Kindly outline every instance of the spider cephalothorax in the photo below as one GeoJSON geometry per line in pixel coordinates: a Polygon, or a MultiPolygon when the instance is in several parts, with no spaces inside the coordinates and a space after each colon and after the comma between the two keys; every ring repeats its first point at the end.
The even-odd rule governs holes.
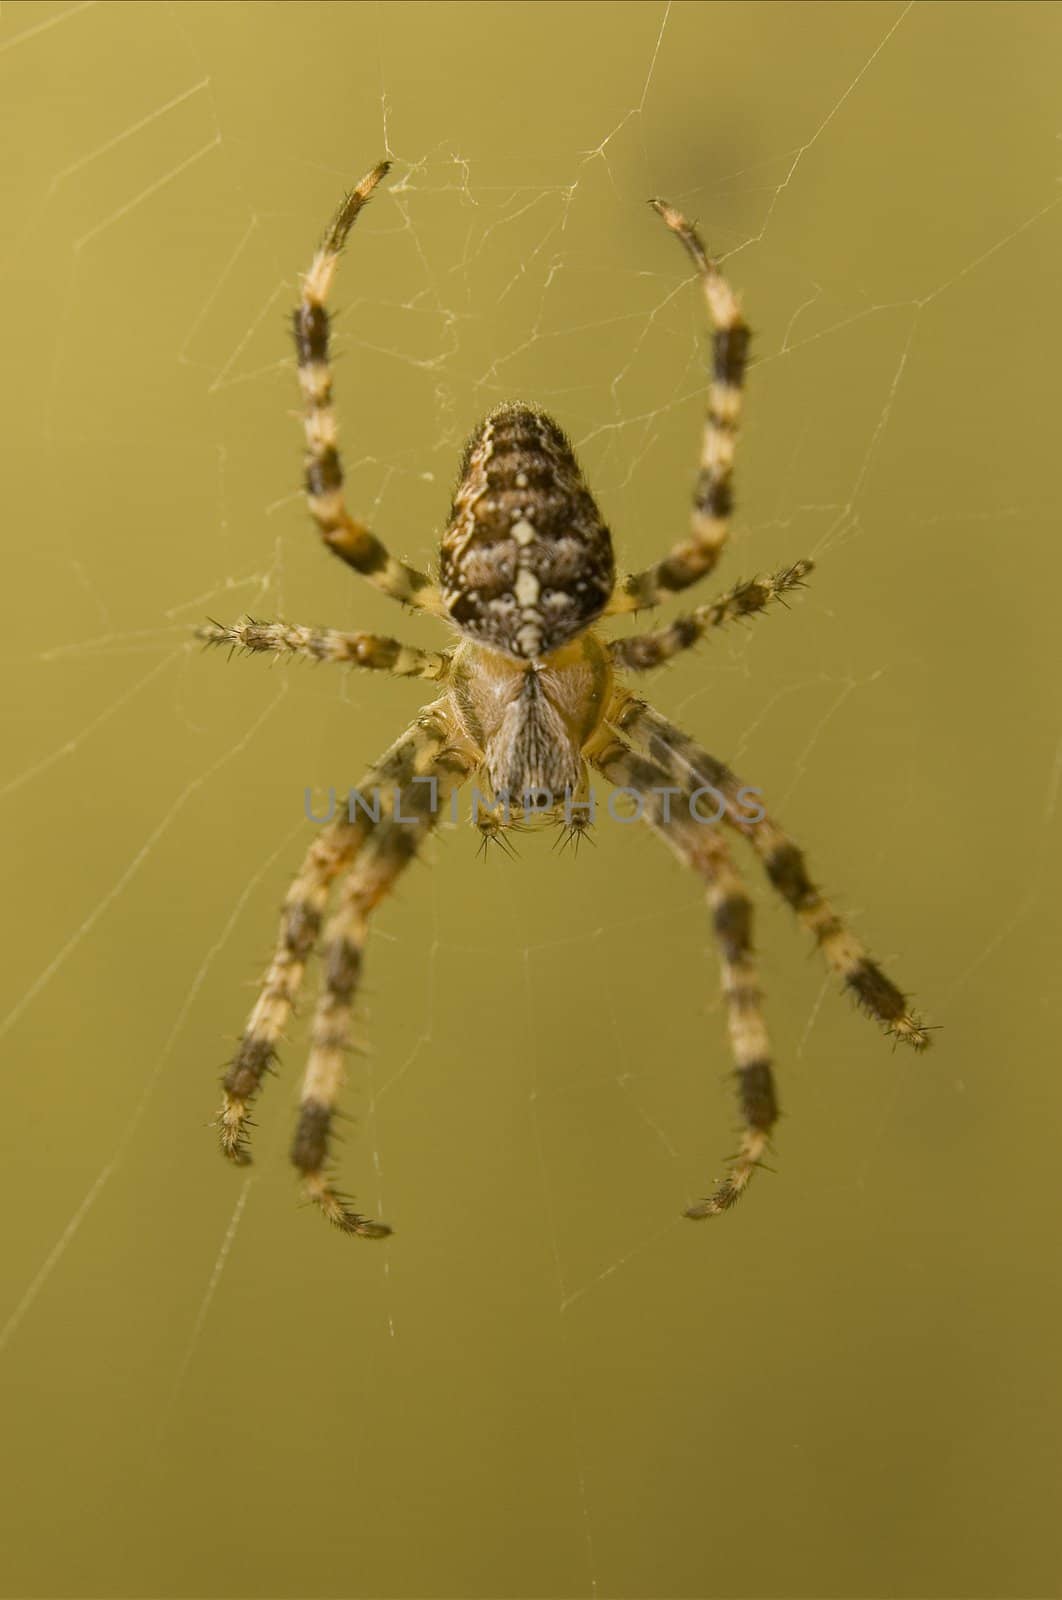
{"type": "Polygon", "coordinates": [[[606,645],[590,630],[537,663],[522,663],[472,643],[463,643],[455,650],[450,677],[452,700],[462,730],[483,754],[482,764],[494,796],[519,811],[529,808],[528,795],[552,797],[551,812],[580,787],[585,775],[585,752],[606,713],[614,676],[606,645]]]}
{"type": "Polygon", "coordinates": [[[799,848],[760,807],[750,815],[740,779],[622,684],[616,675],[658,666],[726,622],[752,615],[802,583],[812,564],[802,560],[772,577],[755,578],[653,632],[606,640],[595,628],[598,618],[654,606],[711,572],[726,542],[748,336],[738,302],[690,223],[661,200],[651,203],[693,260],[715,329],[707,415],[687,534],[657,563],[616,580],[611,539],[563,433],[546,414],[524,403],[500,406],[475,430],[467,446],[442,547],[439,583],[397,558],[346,508],[332,399],[327,297],[349,229],[388,166],[382,162],[346,198],[306,274],[294,326],[307,444],[305,483],[309,508],[328,547],[388,596],[443,620],[460,634],[450,651],[432,651],[378,636],[247,620],[198,630],[207,641],[354,664],[433,681],[441,691],[358,784],[361,793],[389,786],[397,802],[390,814],[351,808],[321,828],[287,893],[275,954],[225,1080],[220,1126],[224,1152],[245,1161],[249,1112],[294,1008],[309,956],[320,949],[323,972],[292,1155],[308,1194],[339,1228],[372,1239],[391,1231],[357,1213],[331,1185],[326,1170],[369,917],[432,830],[460,783],[482,779],[507,806],[481,824],[485,837],[501,837],[518,814],[564,815],[592,769],[640,799],[642,819],[703,879],[717,937],[743,1130],[738,1154],[713,1194],[686,1210],[693,1219],[717,1214],[734,1205],[763,1159],[778,1112],[752,939],[752,906],[723,830],[745,839],[847,990],[895,1038],[921,1050],[930,1040],[900,992],[816,888],[799,848]],[[708,787],[719,799],[718,826],[705,826],[693,803],[708,787]],[[333,913],[324,919],[332,891],[341,878],[333,913]]]}
{"type": "Polygon", "coordinates": [[[584,481],[568,439],[554,421],[538,408],[516,403],[497,406],[468,440],[440,553],[440,583],[445,609],[467,639],[487,648],[459,648],[450,677],[463,728],[484,754],[484,767],[493,792],[522,811],[524,796],[547,794],[560,798],[580,787],[585,768],[581,753],[603,714],[612,673],[604,647],[594,639],[569,647],[603,613],[616,581],[611,536],[584,481]]]}

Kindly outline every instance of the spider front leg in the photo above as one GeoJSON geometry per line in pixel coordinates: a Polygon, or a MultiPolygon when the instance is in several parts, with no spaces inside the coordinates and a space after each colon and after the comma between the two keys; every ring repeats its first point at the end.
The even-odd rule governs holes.
{"type": "Polygon", "coordinates": [[[368,1220],[353,1209],[326,1177],[330,1130],[343,1077],[345,1055],[349,1049],[353,1007],[360,980],[369,917],[415,855],[437,821],[444,802],[473,769],[478,757],[455,740],[438,753],[420,780],[400,791],[401,809],[375,826],[340,892],[340,904],[325,929],[322,950],[324,981],[313,1019],[311,1052],[302,1085],[300,1109],[291,1158],[302,1176],[305,1192],[340,1230],[365,1238],[381,1238],[391,1231],[387,1225],[368,1220]]]}
{"type": "MultiPolygon", "coordinates": [[[[317,943],[331,885],[357,854],[373,827],[372,815],[357,807],[353,817],[345,810],[324,827],[311,846],[286,895],[276,949],[234,1057],[223,1079],[224,1097],[218,1120],[222,1151],[240,1164],[248,1163],[247,1135],[250,1107],[276,1057],[278,1044],[294,1009],[309,957],[317,943]]],[[[439,706],[428,707],[361,781],[358,792],[364,795],[391,785],[397,792],[431,768],[451,735],[439,706]]]]}
{"type": "Polygon", "coordinates": [[[706,300],[713,327],[712,372],[699,471],[694,490],[689,537],[675,545],[661,562],[621,579],[606,609],[611,614],[647,608],[697,582],[714,568],[727,539],[732,508],[731,484],[750,334],[733,291],[707,253],[695,227],[665,201],[655,200],[649,202],[679,239],[694,262],[706,300]]]}
{"type": "Polygon", "coordinates": [[[451,658],[449,652],[434,652],[403,644],[395,639],[359,632],[346,632],[278,622],[269,623],[244,618],[231,625],[210,622],[197,627],[194,635],[209,645],[228,645],[232,648],[249,652],[299,656],[310,660],[349,663],[366,669],[386,671],[398,677],[413,677],[439,681],[446,677],[451,658]]]}
{"type": "Polygon", "coordinates": [[[688,790],[700,786],[717,792],[725,802],[724,821],[747,838],[759,856],[773,886],[789,904],[822,953],[825,960],[860,1006],[882,1024],[887,1034],[919,1050],[928,1047],[931,1035],[909,1008],[908,1001],[810,879],[801,848],[748,796],[755,793],[726,767],[646,703],[630,695],[616,707],[609,721],[647,751],[651,759],[670,775],[670,780],[688,790]]]}
{"type": "Polygon", "coordinates": [[[753,909],[749,895],[717,827],[697,822],[688,802],[689,790],[677,797],[670,773],[655,762],[636,754],[624,740],[614,737],[593,755],[594,763],[612,783],[633,791],[639,798],[642,818],[672,849],[683,863],[703,877],[719,950],[731,1048],[736,1067],[739,1106],[743,1122],[742,1140],[727,1177],[708,1198],[687,1209],[685,1216],[698,1221],[729,1209],[741,1196],[765,1156],[778,1112],[762,998],[752,941],[753,909]]]}
{"type": "Polygon", "coordinates": [[[337,427],[332,401],[332,375],[329,356],[329,316],[326,305],[341,251],[359,213],[390,167],[383,161],[358,183],[341,205],[302,282],[301,300],[293,316],[299,379],[305,402],[306,467],[305,485],[309,509],[327,546],[377,588],[404,604],[438,614],[444,612],[440,592],[429,577],[391,556],[380,540],[348,511],[343,492],[343,471],[337,445],[337,427]]]}

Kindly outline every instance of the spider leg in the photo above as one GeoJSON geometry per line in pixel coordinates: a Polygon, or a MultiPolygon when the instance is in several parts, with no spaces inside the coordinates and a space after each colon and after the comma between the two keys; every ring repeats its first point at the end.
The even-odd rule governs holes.
{"type": "MultiPolygon", "coordinates": [[[[223,1078],[224,1097],[218,1119],[222,1151],[240,1164],[248,1163],[247,1130],[250,1106],[276,1056],[278,1044],[293,1011],[308,960],[318,940],[331,884],[356,856],[374,826],[372,814],[357,808],[352,818],[346,808],[315,837],[285,897],[276,949],[233,1059],[223,1078]]],[[[450,738],[450,732],[439,705],[428,707],[370,771],[358,787],[362,795],[388,784],[399,790],[432,765],[450,738]]]]}
{"type": "Polygon", "coordinates": [[[305,483],[308,505],[326,545],[375,586],[403,604],[441,614],[443,609],[440,593],[429,577],[393,557],[378,538],[348,511],[343,492],[343,471],[337,446],[337,426],[332,401],[332,375],[329,357],[329,316],[326,305],[341,252],[355,220],[390,166],[384,161],[358,183],[342,203],[303,280],[300,300],[293,317],[299,379],[305,402],[306,469],[305,483]]]}
{"type": "Polygon", "coordinates": [[[436,753],[427,770],[428,783],[411,784],[401,791],[401,812],[376,824],[341,888],[338,907],[326,926],[322,946],[324,980],[313,1018],[311,1051],[302,1084],[300,1108],[291,1158],[302,1176],[305,1191],[337,1228],[362,1237],[380,1238],[392,1231],[384,1224],[370,1221],[351,1208],[325,1175],[331,1125],[343,1078],[345,1055],[349,1049],[353,1006],[360,981],[369,917],[417,852],[436,822],[443,802],[474,768],[479,756],[454,742],[436,753]]]}
{"type": "Polygon", "coordinates": [[[751,900],[719,828],[696,822],[688,806],[680,801],[672,808],[672,775],[656,762],[635,753],[625,740],[613,736],[591,758],[612,783],[635,791],[641,799],[643,818],[684,863],[703,877],[714,930],[720,951],[721,972],[743,1127],[739,1149],[724,1180],[710,1196],[686,1211],[686,1216],[697,1220],[722,1213],[738,1200],[763,1160],[778,1112],[762,998],[752,941],[753,911],[751,900]]]}
{"type": "Polygon", "coordinates": [[[802,587],[814,564],[810,560],[805,559],[772,576],[758,578],[739,584],[713,601],[674,621],[664,629],[609,641],[608,650],[613,664],[622,670],[643,671],[656,667],[699,642],[708,631],[738,619],[757,614],[791,590],[802,587]]]}
{"type": "Polygon", "coordinates": [[[661,599],[690,587],[714,568],[727,539],[732,505],[731,481],[750,334],[733,291],[707,253],[695,227],[663,200],[652,200],[652,206],[685,247],[697,270],[713,327],[712,372],[699,471],[694,490],[689,536],[675,545],[661,562],[621,579],[607,607],[607,613],[629,612],[658,604],[661,599]]]}
{"type": "Polygon", "coordinates": [[[439,681],[446,677],[450,660],[449,653],[427,651],[389,638],[361,632],[346,632],[278,622],[262,622],[243,617],[231,626],[209,621],[195,630],[196,637],[211,645],[224,645],[249,652],[299,656],[316,661],[347,662],[367,669],[382,670],[400,677],[424,678],[439,681]]]}
{"type": "Polygon", "coordinates": [[[610,719],[670,775],[671,781],[685,787],[699,785],[717,792],[726,803],[723,820],[747,838],[764,864],[768,878],[812,936],[826,962],[863,1009],[882,1024],[887,1034],[921,1051],[930,1044],[929,1032],[911,1011],[906,997],[885,973],[810,879],[802,851],[752,798],[759,791],[749,790],[735,774],[642,700],[628,694],[610,713],[610,719]]]}

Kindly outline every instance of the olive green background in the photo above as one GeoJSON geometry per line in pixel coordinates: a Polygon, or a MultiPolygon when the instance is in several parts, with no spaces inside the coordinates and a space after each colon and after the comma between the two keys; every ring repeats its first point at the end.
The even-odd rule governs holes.
{"type": "Polygon", "coordinates": [[[1058,1593],[1059,698],[1058,680],[1059,7],[1039,4],[5,5],[1,19],[4,861],[0,1586],[32,1596],[1026,1596],[1058,1593]],[[338,395],[352,499],[401,555],[430,562],[464,435],[497,399],[522,396],[548,406],[574,438],[626,564],[650,561],[684,530],[703,403],[703,308],[683,255],[643,202],[661,193],[695,215],[741,291],[756,333],[732,547],[712,589],[811,553],[818,570],[791,608],[712,641],[645,685],[652,699],[763,791],[876,953],[940,1030],[927,1057],[896,1051],[844,1000],[749,860],[783,1109],[773,1166],[730,1217],[695,1228],[679,1215],[721,1170],[735,1127],[715,960],[700,887],[646,832],[604,821],[577,860],[538,835],[482,864],[468,826],[446,831],[376,921],[339,1167],[364,1208],[396,1227],[386,1247],[339,1238],[299,1204],[286,1157],[304,1048],[305,1011],[261,1100],[251,1176],[224,1166],[211,1127],[220,1072],[271,946],[279,899],[308,839],[303,789],[350,785],[428,696],[420,685],[202,652],[188,632],[201,617],[274,616],[442,642],[439,625],[403,614],[321,551],[300,503],[297,401],[286,323],[299,273],[342,190],[387,151],[394,175],[358,226],[338,282],[338,395]]]}

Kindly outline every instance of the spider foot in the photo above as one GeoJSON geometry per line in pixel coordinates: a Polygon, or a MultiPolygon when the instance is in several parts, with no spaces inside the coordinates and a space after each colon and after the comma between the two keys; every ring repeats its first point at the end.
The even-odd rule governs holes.
{"type": "Polygon", "coordinates": [[[393,1232],[388,1225],[370,1220],[353,1210],[348,1204],[346,1198],[334,1190],[323,1174],[307,1174],[304,1180],[304,1190],[307,1197],[317,1205],[332,1224],[343,1232],[367,1239],[383,1239],[393,1232]]]}
{"type": "Polygon", "coordinates": [[[882,1024],[886,1035],[919,1051],[924,1050],[930,1043],[929,1031],[908,1008],[909,1001],[875,961],[857,948],[848,960],[844,959],[844,931],[834,916],[828,922],[819,940],[825,949],[830,945],[839,946],[845,985],[859,1007],[882,1024]]]}
{"type": "Polygon", "coordinates": [[[920,1052],[928,1048],[931,1042],[930,1034],[932,1030],[924,1025],[914,1016],[904,1015],[903,1017],[888,1025],[886,1031],[888,1035],[920,1052]]]}
{"type": "Polygon", "coordinates": [[[323,250],[328,253],[335,253],[342,249],[358,214],[376,187],[389,171],[391,162],[383,160],[370,172],[363,177],[343,200],[324,240],[323,250]]]}
{"type": "Polygon", "coordinates": [[[724,1213],[735,1205],[748,1186],[756,1170],[763,1165],[763,1158],[769,1146],[769,1140],[766,1132],[752,1130],[743,1137],[740,1150],[727,1177],[712,1195],[685,1210],[684,1216],[692,1220],[701,1220],[724,1213]]]}
{"type": "Polygon", "coordinates": [[[662,198],[652,198],[648,202],[669,228],[680,240],[700,272],[706,275],[717,270],[708,255],[695,226],[684,215],[662,198]]]}
{"type": "Polygon", "coordinates": [[[224,1155],[236,1165],[249,1166],[252,1162],[247,1140],[251,1123],[248,1101],[226,1091],[221,1109],[216,1120],[219,1131],[221,1148],[224,1155]]]}

